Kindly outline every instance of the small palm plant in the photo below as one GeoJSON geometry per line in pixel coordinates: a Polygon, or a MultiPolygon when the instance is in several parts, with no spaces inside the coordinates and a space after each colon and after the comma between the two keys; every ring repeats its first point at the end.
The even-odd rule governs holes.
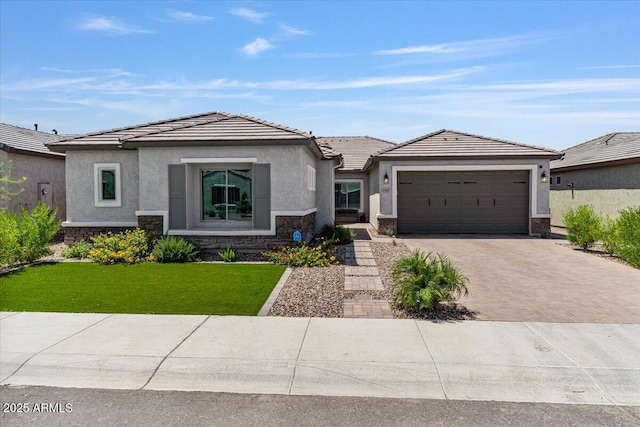
{"type": "Polygon", "coordinates": [[[454,301],[462,295],[468,295],[467,284],[468,280],[448,258],[445,254],[434,254],[430,252],[426,254],[420,250],[415,250],[411,256],[401,259],[395,266],[392,273],[394,281],[393,290],[394,300],[396,304],[406,309],[415,310],[436,310],[441,302],[454,301]]]}

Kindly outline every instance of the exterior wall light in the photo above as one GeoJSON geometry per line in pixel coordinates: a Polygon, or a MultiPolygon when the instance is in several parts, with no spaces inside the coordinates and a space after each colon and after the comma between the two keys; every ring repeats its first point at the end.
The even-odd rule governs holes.
{"type": "Polygon", "coordinates": [[[386,172],[383,179],[383,183],[386,185],[390,184],[389,183],[389,177],[387,173],[386,172]]]}
{"type": "Polygon", "coordinates": [[[541,184],[542,183],[547,183],[548,179],[547,178],[546,171],[543,171],[540,177],[541,184]]]}

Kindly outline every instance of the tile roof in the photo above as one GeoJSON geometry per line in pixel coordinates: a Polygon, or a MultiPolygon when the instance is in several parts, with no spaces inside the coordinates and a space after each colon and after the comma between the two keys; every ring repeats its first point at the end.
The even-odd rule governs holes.
{"type": "Polygon", "coordinates": [[[0,149],[7,151],[21,152],[24,154],[33,153],[39,155],[43,155],[55,157],[63,157],[65,154],[52,152],[46,147],[45,143],[56,141],[67,136],[46,133],[3,123],[0,123],[0,149]]]}
{"type": "Polygon", "coordinates": [[[342,154],[344,161],[344,165],[338,170],[362,170],[370,156],[378,152],[395,146],[395,144],[384,140],[367,136],[343,136],[341,137],[318,137],[317,140],[320,147],[327,146],[336,152],[342,154]]]}
{"type": "Polygon", "coordinates": [[[560,159],[551,162],[551,169],[580,166],[633,159],[640,159],[640,132],[619,132],[617,133],[611,133],[564,150],[564,156],[560,159]]]}
{"type": "Polygon", "coordinates": [[[528,145],[492,138],[450,130],[442,129],[395,146],[379,153],[374,157],[382,159],[405,158],[423,158],[427,157],[444,158],[450,158],[497,157],[501,158],[518,157],[536,157],[559,158],[562,153],[550,149],[528,145]]]}
{"type": "Polygon", "coordinates": [[[96,132],[65,139],[50,145],[53,150],[59,147],[88,146],[103,147],[118,146],[129,143],[133,145],[140,142],[169,141],[210,141],[273,140],[309,140],[313,138],[310,134],[255,118],[243,115],[234,115],[223,112],[212,112],[125,127],[96,132]]]}

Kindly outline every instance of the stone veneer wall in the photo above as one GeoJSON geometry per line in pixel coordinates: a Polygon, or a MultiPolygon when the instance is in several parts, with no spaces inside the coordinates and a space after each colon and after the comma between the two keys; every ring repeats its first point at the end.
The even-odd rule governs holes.
{"type": "Polygon", "coordinates": [[[551,218],[531,218],[531,235],[537,235],[548,236],[550,232],[551,222],[551,218]]]}
{"type": "Polygon", "coordinates": [[[64,242],[66,245],[70,245],[81,240],[87,240],[91,237],[104,233],[110,232],[114,233],[118,233],[123,231],[127,229],[131,229],[133,227],[64,227],[64,242]]]}
{"type": "Polygon", "coordinates": [[[396,232],[397,234],[397,219],[395,218],[378,218],[378,232],[381,234],[387,234],[387,230],[391,230],[395,236],[396,232]]]}
{"type": "Polygon", "coordinates": [[[160,236],[163,234],[163,216],[159,215],[155,215],[151,216],[138,216],[138,226],[139,228],[148,232],[156,234],[160,236]]]}
{"type": "Polygon", "coordinates": [[[293,243],[292,238],[293,232],[297,230],[301,231],[304,242],[308,242],[314,237],[315,221],[315,213],[303,216],[276,216],[276,235],[242,236],[181,236],[194,242],[205,250],[209,250],[224,249],[232,245],[236,249],[265,249],[276,246],[289,244],[293,243]]]}
{"type": "MultiPolygon", "coordinates": [[[[181,236],[192,241],[205,250],[224,249],[232,245],[235,249],[266,249],[270,247],[292,243],[292,233],[299,229],[305,242],[309,242],[314,237],[315,223],[315,213],[303,216],[276,216],[276,235],[250,236],[181,236]]],[[[125,227],[67,227],[65,231],[65,244],[71,244],[77,241],[105,232],[118,232],[128,229],[125,227]]],[[[158,216],[138,216],[139,228],[162,235],[163,225],[163,216],[158,216]]]]}

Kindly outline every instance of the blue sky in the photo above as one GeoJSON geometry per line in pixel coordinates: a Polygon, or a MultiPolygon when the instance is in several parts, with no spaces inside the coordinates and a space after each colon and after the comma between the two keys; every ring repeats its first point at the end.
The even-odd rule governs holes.
{"type": "Polygon", "coordinates": [[[399,142],[445,128],[560,149],[615,131],[640,131],[640,1],[442,2],[317,2],[91,1],[4,1],[0,2],[0,109],[2,122],[31,128],[37,122],[41,130],[82,133],[217,110],[251,115],[322,136],[368,135],[399,142]]]}

